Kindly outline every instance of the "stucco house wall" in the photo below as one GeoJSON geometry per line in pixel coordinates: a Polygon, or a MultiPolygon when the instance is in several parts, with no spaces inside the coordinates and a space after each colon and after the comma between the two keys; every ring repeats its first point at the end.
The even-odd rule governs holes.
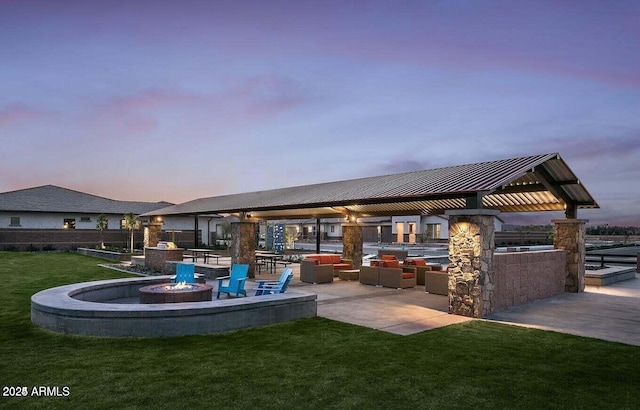
{"type": "MultiPolygon", "coordinates": [[[[72,249],[76,246],[94,246],[99,243],[100,233],[96,230],[98,216],[104,213],[108,220],[108,227],[103,233],[103,242],[118,246],[125,245],[128,239],[127,230],[121,228],[121,222],[124,218],[124,214],[131,212],[138,215],[156,209],[162,208],[170,204],[163,202],[152,203],[148,202],[119,201],[51,185],[0,193],[0,249],[32,249],[37,248],[72,249]],[[73,226],[65,226],[65,219],[73,221],[73,226]]],[[[164,220],[163,231],[169,229],[184,231],[180,236],[181,241],[193,241],[194,218],[171,216],[164,220]]],[[[135,230],[134,239],[136,243],[143,241],[142,229],[135,230]]],[[[206,222],[198,228],[206,227],[206,222]]]]}
{"type": "MultiPolygon", "coordinates": [[[[74,213],[53,213],[31,212],[0,212],[0,229],[64,229],[64,219],[75,219],[75,229],[87,229],[96,230],[97,219],[100,214],[74,213]],[[21,220],[19,225],[11,225],[12,219],[17,217],[21,220]],[[82,220],[84,218],[89,220],[82,220]]],[[[108,220],[108,225],[107,229],[120,229],[120,222],[123,218],[123,214],[105,214],[108,220]]]]}

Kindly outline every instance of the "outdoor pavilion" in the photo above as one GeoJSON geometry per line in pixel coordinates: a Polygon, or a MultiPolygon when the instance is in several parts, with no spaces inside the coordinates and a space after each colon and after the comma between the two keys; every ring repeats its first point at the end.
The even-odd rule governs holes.
{"type": "Polygon", "coordinates": [[[198,199],[147,213],[141,216],[234,214],[240,221],[232,224],[231,262],[249,264],[252,277],[255,260],[256,221],[269,219],[328,218],[342,217],[345,221],[343,225],[343,252],[345,257],[353,260],[355,269],[362,265],[363,234],[357,218],[370,216],[415,215],[445,214],[449,219],[449,289],[450,313],[481,317],[492,312],[491,300],[494,245],[494,220],[500,212],[563,211],[566,219],[554,220],[554,248],[566,250],[565,292],[580,292],[584,290],[585,251],[585,220],[577,219],[577,209],[600,207],[558,153],[545,154],[365,178],[198,199]]]}

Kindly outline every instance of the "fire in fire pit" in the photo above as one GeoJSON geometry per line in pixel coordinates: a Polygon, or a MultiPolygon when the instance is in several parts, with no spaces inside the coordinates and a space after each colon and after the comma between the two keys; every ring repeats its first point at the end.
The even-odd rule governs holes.
{"type": "Polygon", "coordinates": [[[164,289],[170,291],[183,291],[197,289],[197,287],[193,286],[191,285],[193,284],[187,284],[186,282],[182,281],[183,282],[168,284],[170,285],[164,285],[164,289]]]}
{"type": "Polygon", "coordinates": [[[189,284],[182,282],[179,283],[166,283],[146,286],[139,289],[140,295],[140,304],[170,303],[212,301],[212,285],[195,283],[189,284]]]}

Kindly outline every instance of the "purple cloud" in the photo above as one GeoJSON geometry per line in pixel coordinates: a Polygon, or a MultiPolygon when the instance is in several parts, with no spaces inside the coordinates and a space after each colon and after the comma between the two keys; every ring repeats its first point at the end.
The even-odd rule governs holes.
{"type": "Polygon", "coordinates": [[[242,113],[251,117],[257,118],[279,114],[296,108],[310,102],[310,97],[304,91],[301,86],[291,79],[280,75],[263,75],[252,77],[235,87],[226,92],[223,98],[237,105],[238,110],[242,113]]]}
{"type": "Polygon", "coordinates": [[[12,103],[0,108],[0,127],[5,127],[28,122],[28,121],[40,118],[44,115],[43,111],[21,103],[12,103]]]}

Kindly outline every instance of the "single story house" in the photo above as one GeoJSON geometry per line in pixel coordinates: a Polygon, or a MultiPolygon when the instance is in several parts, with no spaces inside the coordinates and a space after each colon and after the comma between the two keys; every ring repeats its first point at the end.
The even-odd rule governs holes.
{"type": "MultiPolygon", "coordinates": [[[[131,213],[138,215],[171,205],[167,202],[120,201],[89,194],[53,185],[46,185],[36,187],[0,193],[0,250],[59,250],[98,246],[101,240],[107,245],[123,247],[127,246],[129,238],[128,230],[124,226],[124,214],[131,213]],[[101,234],[97,227],[98,216],[104,214],[108,222],[105,230],[101,234]]],[[[163,222],[163,230],[169,239],[178,234],[178,241],[193,246],[194,234],[194,218],[182,216],[169,216],[163,222]]],[[[134,239],[138,247],[142,244],[143,236],[142,225],[134,233],[134,239]]],[[[149,218],[142,218],[141,222],[148,222],[149,218]]]]}

